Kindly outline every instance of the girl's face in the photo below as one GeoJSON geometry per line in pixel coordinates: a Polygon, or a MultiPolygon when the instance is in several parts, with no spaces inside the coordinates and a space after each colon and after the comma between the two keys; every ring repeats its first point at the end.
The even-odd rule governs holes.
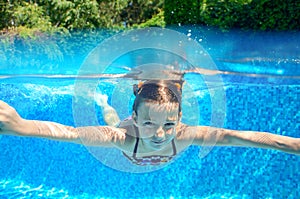
{"type": "Polygon", "coordinates": [[[149,147],[153,149],[158,150],[162,148],[172,141],[176,135],[176,127],[180,119],[178,111],[179,111],[178,104],[170,103],[159,104],[152,102],[141,102],[139,106],[137,111],[137,115],[133,114],[133,118],[135,123],[139,130],[139,134],[145,144],[149,147]]]}

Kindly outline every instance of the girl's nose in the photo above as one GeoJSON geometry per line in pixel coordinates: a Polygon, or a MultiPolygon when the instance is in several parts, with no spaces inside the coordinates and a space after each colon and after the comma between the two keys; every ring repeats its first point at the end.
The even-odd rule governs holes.
{"type": "Polygon", "coordinates": [[[162,127],[159,127],[156,131],[156,136],[160,138],[164,138],[165,136],[165,132],[162,127]]]}

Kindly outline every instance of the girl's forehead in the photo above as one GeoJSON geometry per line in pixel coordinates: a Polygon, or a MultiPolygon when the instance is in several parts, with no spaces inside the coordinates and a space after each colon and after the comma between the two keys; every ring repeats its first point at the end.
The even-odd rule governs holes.
{"type": "Polygon", "coordinates": [[[178,104],[174,103],[166,103],[160,104],[153,102],[142,102],[139,106],[138,111],[138,115],[144,117],[148,117],[153,118],[161,116],[163,117],[174,118],[178,116],[179,108],[178,104]]]}
{"type": "Polygon", "coordinates": [[[139,108],[144,109],[149,109],[159,111],[163,111],[172,112],[177,110],[177,112],[179,107],[178,103],[172,103],[170,102],[166,103],[162,103],[160,104],[156,102],[146,101],[142,102],[139,106],[139,108]]]}

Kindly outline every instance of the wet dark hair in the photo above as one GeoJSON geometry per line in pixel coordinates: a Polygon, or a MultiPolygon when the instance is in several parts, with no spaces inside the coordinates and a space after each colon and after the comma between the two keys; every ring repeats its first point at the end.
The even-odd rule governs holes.
{"type": "Polygon", "coordinates": [[[140,85],[134,85],[134,94],[136,97],[133,106],[133,110],[137,115],[137,110],[140,103],[145,101],[156,102],[159,104],[168,103],[175,103],[179,105],[179,113],[181,113],[182,88],[183,81],[181,80],[149,80],[151,81],[146,81],[143,83],[138,84],[140,85]]]}

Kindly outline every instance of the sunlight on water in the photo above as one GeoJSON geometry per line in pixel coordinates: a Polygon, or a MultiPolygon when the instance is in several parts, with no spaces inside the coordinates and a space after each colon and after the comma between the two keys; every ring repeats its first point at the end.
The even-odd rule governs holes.
{"type": "Polygon", "coordinates": [[[47,188],[42,185],[35,187],[29,185],[22,181],[8,180],[4,181],[3,179],[1,182],[0,180],[0,198],[69,198],[69,195],[67,191],[61,189],[53,188],[47,188]]]}
{"type": "MultiPolygon", "coordinates": [[[[74,199],[110,199],[110,197],[97,196],[93,196],[87,193],[80,195],[74,196],[70,195],[68,191],[63,189],[44,187],[44,185],[34,186],[27,184],[22,181],[14,180],[10,179],[5,181],[4,180],[0,181],[0,198],[12,198],[10,199],[16,198],[23,199],[36,198],[59,199],[67,199],[65,198],[74,199]]],[[[235,195],[224,193],[217,193],[207,196],[201,198],[203,199],[250,199],[250,197],[246,195],[235,195]]],[[[150,198],[148,199],[161,199],[164,197],[153,197],[149,196],[144,199],[150,198]]],[[[169,199],[174,199],[177,197],[170,196],[169,199]]],[[[191,198],[195,198],[202,199],[197,197],[188,197],[191,198]]],[[[270,199],[273,197],[268,197],[270,199]]]]}

